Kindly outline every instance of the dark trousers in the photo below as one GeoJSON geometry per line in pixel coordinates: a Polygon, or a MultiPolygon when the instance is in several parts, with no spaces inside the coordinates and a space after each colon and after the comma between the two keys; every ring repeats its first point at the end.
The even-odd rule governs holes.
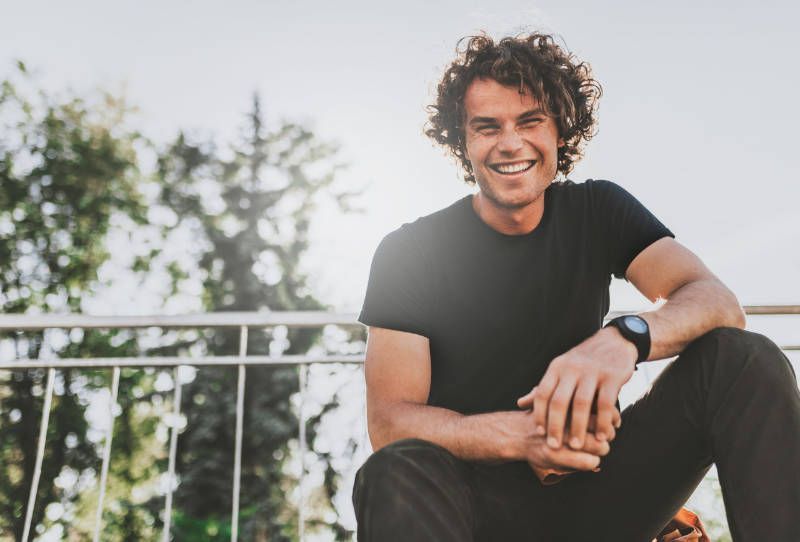
{"type": "Polygon", "coordinates": [[[357,473],[353,496],[360,541],[546,541],[595,541],[649,542],[688,499],[713,462],[717,466],[731,534],[735,542],[800,542],[800,396],[792,366],[777,346],[762,335],[721,327],[697,339],[658,377],[647,394],[622,412],[622,425],[599,472],[576,472],[554,486],[542,486],[526,463],[485,464],[467,462],[426,441],[412,439],[395,442],[372,455],[357,473]]]}

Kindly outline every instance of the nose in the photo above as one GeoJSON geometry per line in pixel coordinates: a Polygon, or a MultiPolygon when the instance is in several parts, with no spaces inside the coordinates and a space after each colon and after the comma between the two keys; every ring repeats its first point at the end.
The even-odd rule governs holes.
{"type": "Polygon", "coordinates": [[[523,145],[523,141],[517,132],[517,129],[505,129],[500,135],[497,145],[497,150],[506,154],[512,154],[522,149],[523,145]]]}

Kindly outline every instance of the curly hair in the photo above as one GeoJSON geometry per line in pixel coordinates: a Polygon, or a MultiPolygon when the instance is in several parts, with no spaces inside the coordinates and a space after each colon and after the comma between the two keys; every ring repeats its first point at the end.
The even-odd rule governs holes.
{"type": "Polygon", "coordinates": [[[595,133],[598,101],[603,92],[600,84],[592,78],[591,69],[588,63],[578,61],[572,54],[558,46],[551,35],[533,33],[528,35],[502,38],[497,44],[485,34],[460,39],[456,48],[457,58],[446,70],[437,88],[436,103],[428,106],[429,119],[424,133],[442,146],[459,161],[465,173],[464,180],[469,184],[476,183],[471,164],[465,153],[465,121],[464,98],[469,85],[476,79],[492,79],[503,85],[519,87],[521,95],[527,88],[556,123],[559,135],[565,143],[558,151],[557,170],[566,175],[571,171],[574,163],[581,158],[584,145],[595,133]],[[468,38],[466,45],[462,50],[461,43],[468,38]]]}

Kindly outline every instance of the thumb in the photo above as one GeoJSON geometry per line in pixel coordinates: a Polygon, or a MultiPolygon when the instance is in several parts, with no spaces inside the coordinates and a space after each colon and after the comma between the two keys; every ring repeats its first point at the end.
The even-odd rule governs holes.
{"type": "Polygon", "coordinates": [[[536,387],[534,387],[531,391],[517,400],[517,405],[521,408],[529,408],[533,406],[533,398],[536,387]]]}

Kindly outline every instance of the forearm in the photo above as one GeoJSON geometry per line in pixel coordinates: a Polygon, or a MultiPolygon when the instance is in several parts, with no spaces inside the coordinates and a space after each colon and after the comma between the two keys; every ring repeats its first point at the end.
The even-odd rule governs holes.
{"type": "Polygon", "coordinates": [[[661,359],[677,355],[693,340],[711,330],[720,327],[733,327],[744,328],[745,317],[740,305],[734,294],[719,280],[710,278],[691,282],[679,288],[671,294],[665,304],[657,310],[640,314],[647,322],[650,328],[651,342],[649,360],[661,359]]]}
{"type": "Polygon", "coordinates": [[[520,460],[525,458],[524,440],[535,438],[532,423],[524,418],[530,414],[523,411],[512,411],[470,415],[465,415],[443,408],[408,402],[398,402],[368,411],[370,439],[375,450],[398,440],[406,438],[417,438],[429,441],[445,448],[459,458],[472,461],[503,461],[520,460]]]}

